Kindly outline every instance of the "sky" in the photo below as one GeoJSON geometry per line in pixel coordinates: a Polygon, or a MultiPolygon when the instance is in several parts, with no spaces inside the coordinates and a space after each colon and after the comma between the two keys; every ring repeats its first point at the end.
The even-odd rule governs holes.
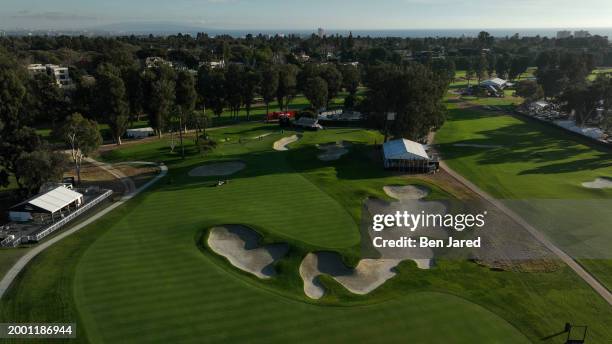
{"type": "Polygon", "coordinates": [[[478,28],[587,28],[612,26],[612,0],[606,0],[423,0],[218,0],[17,0],[1,0],[0,11],[0,29],[8,30],[17,28],[40,29],[75,29],[94,28],[116,23],[164,22],[212,29],[261,30],[311,30],[320,27],[332,30],[447,29],[478,28]]]}

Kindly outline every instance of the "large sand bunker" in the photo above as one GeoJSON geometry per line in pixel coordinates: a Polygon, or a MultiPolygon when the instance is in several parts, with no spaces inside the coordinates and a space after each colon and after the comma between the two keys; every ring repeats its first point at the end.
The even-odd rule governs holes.
{"type": "Polygon", "coordinates": [[[407,200],[417,200],[422,199],[428,196],[430,192],[428,188],[418,185],[409,185],[407,186],[385,186],[383,189],[387,195],[391,197],[400,201],[407,200]]]}
{"type": "Polygon", "coordinates": [[[279,151],[288,151],[288,149],[286,146],[299,140],[299,138],[296,134],[292,136],[283,138],[275,142],[273,145],[274,150],[279,151]]]}
{"type": "Polygon", "coordinates": [[[352,293],[360,295],[368,294],[379,287],[397,274],[393,270],[400,262],[400,260],[392,259],[367,259],[361,260],[355,269],[350,269],[344,264],[340,255],[332,252],[319,252],[308,254],[300,265],[300,274],[304,282],[304,291],[307,296],[313,299],[320,299],[325,294],[325,289],[318,280],[318,276],[325,274],[330,276],[352,293]]]}
{"type": "Polygon", "coordinates": [[[223,176],[227,176],[232,175],[246,168],[246,164],[242,162],[236,161],[235,162],[231,162],[213,163],[198,167],[194,169],[189,172],[189,176],[194,177],[200,177],[223,176]]]}
{"type": "Polygon", "coordinates": [[[324,153],[318,155],[318,159],[322,161],[332,161],[339,160],[341,157],[349,152],[348,149],[351,144],[346,142],[342,141],[343,142],[320,145],[316,145],[319,149],[324,151],[324,153]]]}
{"type": "Polygon", "coordinates": [[[608,178],[598,178],[591,182],[586,182],[582,184],[583,187],[593,189],[599,189],[612,188],[612,179],[608,178]]]}
{"type": "Polygon", "coordinates": [[[208,246],[216,253],[228,259],[231,264],[240,269],[256,276],[261,279],[266,279],[274,276],[276,272],[273,266],[274,262],[286,255],[289,249],[288,244],[276,244],[259,247],[258,244],[260,238],[258,234],[249,228],[238,225],[230,225],[212,228],[209,234],[208,241],[208,246]]]}

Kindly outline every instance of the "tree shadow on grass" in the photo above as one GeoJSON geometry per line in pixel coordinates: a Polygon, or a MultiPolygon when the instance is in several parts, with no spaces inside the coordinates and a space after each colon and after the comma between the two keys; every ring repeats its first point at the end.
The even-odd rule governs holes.
{"type": "MultiPolygon", "coordinates": [[[[610,150],[595,144],[586,139],[571,136],[562,129],[526,119],[519,118],[520,123],[514,123],[490,130],[485,130],[474,132],[479,138],[452,142],[436,145],[444,158],[451,160],[475,156],[479,164],[488,165],[508,163],[522,163],[529,162],[539,165],[519,172],[519,175],[564,173],[607,168],[612,166],[612,155],[610,150]],[[590,153],[596,155],[586,158],[575,158],[584,153],[590,153]],[[470,147],[460,147],[456,144],[470,144],[470,147]]],[[[491,118],[497,115],[476,110],[466,109],[451,110],[451,118],[465,120],[476,120],[484,118],[491,118]]]]}
{"type": "Polygon", "coordinates": [[[329,168],[333,168],[338,179],[352,180],[394,177],[395,173],[384,170],[381,162],[377,162],[374,157],[379,154],[373,146],[359,143],[353,143],[348,154],[336,161],[327,162],[321,161],[317,157],[322,151],[314,146],[303,146],[284,152],[270,151],[251,152],[240,154],[225,155],[218,160],[208,159],[191,163],[185,166],[179,166],[171,169],[172,186],[165,188],[169,190],[176,190],[188,188],[212,186],[220,180],[228,180],[233,181],[258,177],[298,173],[307,173],[329,168]],[[220,161],[242,161],[247,165],[245,169],[231,176],[193,177],[187,176],[191,170],[200,166],[220,161]]]}

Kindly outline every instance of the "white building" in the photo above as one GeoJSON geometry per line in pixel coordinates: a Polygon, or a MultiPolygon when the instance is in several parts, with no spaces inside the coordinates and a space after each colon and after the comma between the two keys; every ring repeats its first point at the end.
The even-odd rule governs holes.
{"type": "Polygon", "coordinates": [[[577,38],[587,38],[591,36],[590,32],[585,30],[577,30],[579,31],[574,31],[574,37],[577,38]]]}
{"type": "Polygon", "coordinates": [[[325,30],[322,28],[318,28],[317,35],[318,33],[318,37],[323,38],[326,34],[325,30]]]}
{"type": "Polygon", "coordinates": [[[33,74],[42,73],[46,73],[54,77],[57,84],[60,88],[73,86],[73,83],[69,73],[69,68],[51,64],[32,64],[28,66],[28,71],[33,74]]]}
{"type": "Polygon", "coordinates": [[[572,32],[567,30],[562,30],[564,31],[558,31],[557,34],[557,39],[564,39],[572,37],[572,32]]]}

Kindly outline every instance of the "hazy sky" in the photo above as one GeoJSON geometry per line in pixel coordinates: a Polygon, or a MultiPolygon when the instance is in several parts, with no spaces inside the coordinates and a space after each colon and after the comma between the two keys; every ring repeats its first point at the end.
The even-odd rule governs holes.
{"type": "Polygon", "coordinates": [[[312,29],[318,27],[330,29],[355,29],[482,28],[537,28],[554,27],[583,28],[612,26],[612,0],[370,0],[146,0],[1,0],[0,11],[0,28],[6,29],[19,28],[47,29],[85,28],[114,23],[139,21],[170,22],[209,28],[236,29],[312,29]]]}

